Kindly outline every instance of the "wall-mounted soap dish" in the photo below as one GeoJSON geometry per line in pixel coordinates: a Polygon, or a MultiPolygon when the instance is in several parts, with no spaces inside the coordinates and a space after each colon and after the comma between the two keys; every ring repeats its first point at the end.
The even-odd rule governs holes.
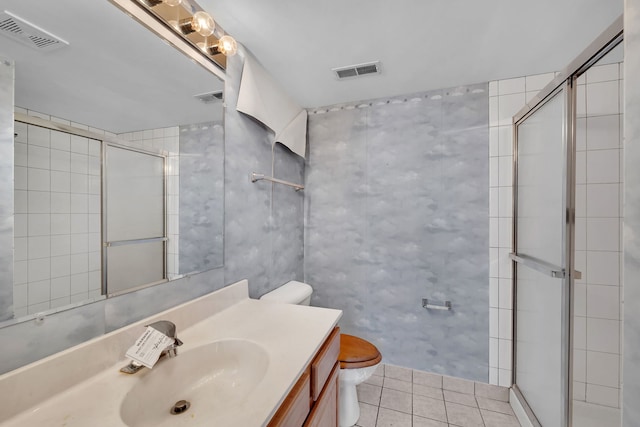
{"type": "Polygon", "coordinates": [[[448,311],[452,309],[452,306],[451,301],[445,300],[447,301],[432,300],[425,298],[422,299],[422,304],[423,308],[437,310],[444,310],[448,311]]]}

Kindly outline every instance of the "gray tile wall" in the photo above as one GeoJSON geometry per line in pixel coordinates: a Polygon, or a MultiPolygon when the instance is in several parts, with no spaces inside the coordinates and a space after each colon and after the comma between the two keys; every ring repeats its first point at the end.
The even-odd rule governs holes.
{"type": "Polygon", "coordinates": [[[303,206],[304,194],[291,188],[262,181],[251,183],[248,175],[253,172],[272,175],[272,158],[276,178],[301,182],[304,175],[304,160],[278,144],[272,146],[274,135],[259,123],[235,110],[242,68],[244,51],[229,60],[225,90],[225,102],[227,106],[225,118],[225,282],[229,283],[246,278],[249,282],[250,295],[255,298],[291,279],[302,280],[303,238],[303,206]]]}
{"type": "Polygon", "coordinates": [[[388,102],[374,101],[356,106],[331,108],[322,114],[311,114],[309,121],[309,155],[306,173],[305,208],[305,281],[315,288],[312,304],[346,310],[341,323],[344,332],[356,334],[376,343],[388,363],[482,381],[488,381],[488,204],[488,86],[483,84],[413,95],[388,102]],[[423,297],[451,301],[454,308],[451,312],[425,310],[420,303],[423,297]]]}
{"type": "Polygon", "coordinates": [[[624,23],[625,32],[624,49],[625,53],[624,64],[624,94],[625,98],[624,113],[624,131],[625,171],[624,180],[625,184],[624,201],[624,226],[623,230],[624,242],[624,327],[623,394],[623,426],[628,427],[637,426],[640,419],[640,347],[640,316],[636,308],[640,305],[640,241],[638,237],[640,233],[640,172],[638,166],[640,159],[640,83],[639,79],[640,71],[640,0],[627,0],[625,4],[624,23]]]}
{"type": "Polygon", "coordinates": [[[179,136],[180,140],[180,174],[179,251],[179,272],[203,271],[222,266],[224,248],[223,244],[224,210],[220,208],[224,205],[224,193],[222,189],[224,185],[224,130],[222,122],[212,122],[184,126],[180,126],[179,136]]]}

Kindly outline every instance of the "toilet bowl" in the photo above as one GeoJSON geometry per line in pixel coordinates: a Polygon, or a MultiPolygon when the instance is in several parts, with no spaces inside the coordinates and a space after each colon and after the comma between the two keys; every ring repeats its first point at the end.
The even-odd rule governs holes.
{"type": "Polygon", "coordinates": [[[340,352],[338,358],[340,362],[340,379],[339,377],[340,391],[339,398],[340,402],[339,413],[339,423],[340,427],[349,427],[354,425],[360,417],[360,409],[357,396],[357,391],[356,386],[369,379],[375,371],[381,361],[382,357],[379,351],[374,345],[363,339],[355,336],[345,334],[341,334],[340,341],[340,352]]]}
{"type": "MultiPolygon", "coordinates": [[[[339,383],[340,387],[339,396],[339,427],[352,427],[357,421],[360,415],[356,386],[370,378],[383,358],[375,346],[362,338],[341,333],[340,344],[340,352],[338,358],[340,365],[339,383]]],[[[310,305],[310,301],[313,290],[310,285],[295,281],[291,281],[264,295],[259,299],[283,303],[306,305],[310,305]]]]}

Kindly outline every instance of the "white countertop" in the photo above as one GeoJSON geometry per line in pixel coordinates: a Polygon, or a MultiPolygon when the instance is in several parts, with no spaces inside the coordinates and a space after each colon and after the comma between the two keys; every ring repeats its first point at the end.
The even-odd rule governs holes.
{"type": "MultiPolygon", "coordinates": [[[[180,354],[210,342],[228,339],[240,339],[254,342],[266,350],[269,360],[265,375],[257,386],[232,410],[224,411],[215,421],[216,427],[231,426],[249,427],[266,425],[340,318],[342,311],[312,307],[274,303],[243,298],[227,308],[183,330],[178,326],[178,336],[185,344],[179,348],[178,358],[160,360],[157,366],[180,359],[180,354]]],[[[124,357],[126,347],[120,349],[121,357],[109,367],[80,382],[37,403],[3,422],[1,426],[84,426],[126,426],[120,416],[120,407],[127,392],[145,376],[155,374],[153,370],[144,369],[136,374],[130,375],[120,373],[119,369],[129,362],[124,357]]],[[[199,419],[197,409],[193,408],[187,413],[172,419],[171,425],[212,425],[211,420],[199,419]]],[[[150,318],[122,329],[129,337],[143,333],[143,326],[150,318]]],[[[53,364],[48,360],[51,365],[48,369],[59,369],[80,370],[84,366],[66,366],[61,362],[53,364]]],[[[19,383],[20,378],[11,373],[0,378],[0,391],[4,380],[19,383]]],[[[22,389],[47,387],[46,384],[30,384],[22,389]]],[[[16,375],[27,373],[31,365],[21,369],[16,375]]],[[[27,381],[34,381],[32,375],[23,377],[27,381]]],[[[178,308],[189,311],[188,303],[178,308]]],[[[99,337],[91,345],[101,345],[99,337]]],[[[72,348],[64,353],[72,353],[72,348]]],[[[55,355],[47,359],[55,359],[55,355]]]]}

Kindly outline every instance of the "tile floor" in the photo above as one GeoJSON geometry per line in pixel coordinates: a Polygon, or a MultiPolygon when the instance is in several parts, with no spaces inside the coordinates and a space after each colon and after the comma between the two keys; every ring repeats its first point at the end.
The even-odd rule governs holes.
{"type": "Polygon", "coordinates": [[[361,415],[356,425],[360,427],[514,427],[520,426],[509,404],[509,390],[506,388],[389,365],[381,365],[373,376],[366,382],[358,386],[358,396],[360,403],[361,415]]]}

